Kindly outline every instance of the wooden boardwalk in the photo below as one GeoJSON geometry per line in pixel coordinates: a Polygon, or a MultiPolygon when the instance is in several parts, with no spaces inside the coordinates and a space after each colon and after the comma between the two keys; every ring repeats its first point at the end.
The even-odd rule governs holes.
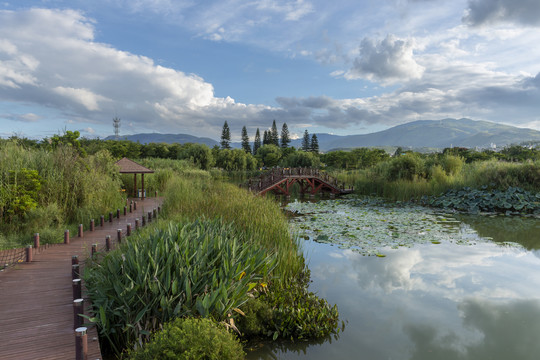
{"type": "MultiPolygon", "coordinates": [[[[122,229],[125,234],[128,222],[135,228],[135,219],[139,218],[161,205],[161,198],[147,198],[143,201],[137,200],[137,209],[123,217],[123,210],[119,219],[114,218],[112,222],[105,221],[103,228],[96,220],[95,231],[90,232],[86,228],[82,238],[72,234],[70,244],[60,244],[51,246],[45,250],[35,254],[32,263],[22,263],[0,274],[0,359],[39,359],[70,360],[75,359],[75,342],[71,264],[73,254],[77,255],[82,263],[90,254],[92,244],[98,244],[98,248],[104,248],[106,235],[111,235],[112,239],[117,239],[117,229],[122,229]]],[[[88,360],[101,359],[99,344],[96,329],[92,327],[88,333],[88,360]]]]}

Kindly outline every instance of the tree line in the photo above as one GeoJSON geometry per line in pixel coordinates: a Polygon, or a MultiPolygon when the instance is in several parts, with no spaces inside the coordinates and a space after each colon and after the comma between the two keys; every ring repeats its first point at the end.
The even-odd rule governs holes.
{"type": "MultiPolygon", "coordinates": [[[[287,124],[283,123],[280,136],[278,133],[276,122],[274,119],[270,130],[265,130],[261,141],[260,129],[257,127],[252,147],[250,142],[246,127],[247,126],[243,126],[241,132],[241,146],[244,151],[256,155],[258,151],[262,146],[269,145],[273,145],[285,149],[289,148],[289,144],[291,143],[291,139],[287,124]]],[[[301,148],[302,151],[317,153],[319,153],[319,147],[317,135],[313,134],[310,139],[309,132],[305,130],[301,148]]],[[[222,149],[231,149],[231,136],[230,129],[227,122],[225,120],[222,130],[220,145],[222,149]]]]}

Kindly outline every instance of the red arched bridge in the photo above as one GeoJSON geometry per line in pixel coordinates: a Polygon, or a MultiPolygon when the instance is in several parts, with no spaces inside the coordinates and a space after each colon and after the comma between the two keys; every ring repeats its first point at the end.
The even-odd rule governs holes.
{"type": "Polygon", "coordinates": [[[336,195],[353,193],[353,188],[345,188],[344,184],[339,185],[337,179],[318,169],[310,168],[273,168],[257,177],[249,180],[244,186],[259,195],[262,195],[270,191],[276,194],[289,196],[293,185],[298,182],[300,189],[300,193],[314,195],[320,192],[327,192],[336,195]]]}

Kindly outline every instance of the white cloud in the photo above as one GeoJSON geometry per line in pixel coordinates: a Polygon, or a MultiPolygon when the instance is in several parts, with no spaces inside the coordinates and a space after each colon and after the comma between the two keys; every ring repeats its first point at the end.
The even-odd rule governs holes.
{"type": "Polygon", "coordinates": [[[32,104],[58,109],[64,112],[65,117],[74,122],[100,123],[109,118],[116,112],[140,127],[162,131],[179,131],[198,132],[202,129],[209,129],[211,137],[217,135],[217,126],[221,126],[224,119],[233,119],[237,122],[244,122],[247,116],[257,117],[258,112],[268,107],[238,104],[231,98],[219,98],[214,96],[213,86],[198,76],[154,64],[152,59],[117,50],[108,45],[93,41],[93,23],[79,13],[71,10],[58,10],[32,9],[18,12],[0,11],[0,70],[0,100],[32,104]]]}
{"type": "Polygon", "coordinates": [[[399,39],[393,35],[389,35],[381,41],[376,41],[365,37],[360,44],[360,55],[354,60],[353,67],[344,76],[348,79],[353,79],[364,78],[370,80],[380,81],[385,84],[391,84],[410,80],[420,78],[425,70],[422,66],[418,64],[414,58],[413,51],[416,45],[413,39],[399,39]]]}

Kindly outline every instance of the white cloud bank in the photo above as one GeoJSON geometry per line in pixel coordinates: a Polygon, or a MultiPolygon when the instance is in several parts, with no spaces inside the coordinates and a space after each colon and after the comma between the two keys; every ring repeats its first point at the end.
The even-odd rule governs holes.
{"type": "MultiPolygon", "coordinates": [[[[95,41],[96,23],[77,10],[34,9],[18,11],[0,11],[0,103],[28,104],[53,111],[73,123],[80,123],[82,128],[98,129],[99,125],[110,127],[111,119],[117,114],[130,123],[123,128],[131,132],[149,131],[187,133],[218,138],[225,119],[234,131],[246,124],[251,134],[255,127],[265,127],[274,119],[288,123],[290,129],[310,125],[322,128],[346,130],[372,124],[394,125],[412,120],[469,117],[523,125],[538,124],[540,111],[540,77],[536,63],[529,65],[533,71],[517,73],[496,67],[489,59],[492,53],[481,50],[489,45],[484,37],[475,43],[464,26],[453,28],[443,36],[439,33],[413,37],[394,35],[364,37],[356,52],[350,56],[349,68],[341,72],[341,77],[351,80],[367,79],[375,84],[394,85],[392,89],[371,96],[342,99],[319,95],[325,89],[316,89],[311,97],[276,97],[278,107],[238,103],[230,97],[215,97],[213,85],[196,75],[157,65],[152,59],[116,49],[110,45],[95,41]]],[[[318,10],[311,2],[299,1],[261,1],[257,6],[272,15],[280,14],[285,23],[298,22],[318,10]]],[[[229,36],[228,28],[249,12],[244,8],[228,19],[215,3],[205,17],[199,17],[205,37],[212,35],[215,29],[224,28],[221,36],[229,36]]],[[[24,112],[38,114],[25,119],[17,114],[3,114],[4,119],[37,123],[50,120],[33,108],[24,112]]],[[[523,50],[537,36],[528,32],[527,43],[514,42],[523,50]]],[[[155,9],[166,9],[173,2],[155,0],[155,9]]],[[[489,2],[470,1],[469,17],[476,13],[472,8],[489,2]]],[[[251,20],[271,21],[263,18],[261,9],[251,20]]],[[[143,6],[141,1],[133,3],[132,11],[136,11],[135,5],[143,6]]],[[[244,27],[237,31],[250,31],[244,27]]],[[[302,22],[301,28],[310,24],[302,22]]]]}

